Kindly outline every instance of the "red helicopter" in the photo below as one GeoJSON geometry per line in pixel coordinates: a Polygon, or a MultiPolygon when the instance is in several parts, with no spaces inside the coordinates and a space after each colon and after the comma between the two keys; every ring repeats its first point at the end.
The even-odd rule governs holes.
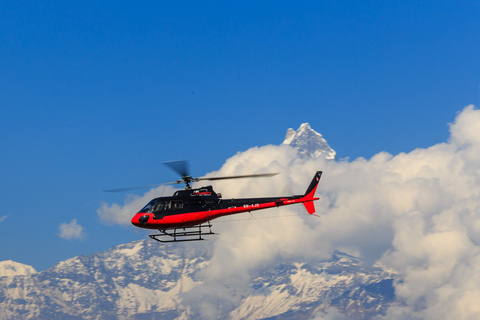
{"type": "MultiPolygon", "coordinates": [[[[159,197],[152,200],[130,219],[132,224],[140,228],[153,229],[158,229],[161,234],[153,234],[148,237],[161,242],[174,242],[204,240],[202,236],[215,234],[212,230],[210,221],[223,216],[300,203],[304,205],[309,214],[315,214],[314,201],[320,199],[314,196],[323,171],[317,171],[314,176],[304,195],[298,195],[278,197],[256,198],[223,199],[221,194],[215,192],[211,186],[191,189],[191,183],[206,180],[217,180],[247,178],[269,177],[279,173],[241,175],[224,177],[211,177],[195,178],[188,174],[187,161],[171,161],[163,163],[181,175],[182,179],[169,183],[185,183],[185,189],[176,191],[173,196],[159,197]]],[[[142,187],[106,190],[110,192],[123,191],[142,187]]]]}

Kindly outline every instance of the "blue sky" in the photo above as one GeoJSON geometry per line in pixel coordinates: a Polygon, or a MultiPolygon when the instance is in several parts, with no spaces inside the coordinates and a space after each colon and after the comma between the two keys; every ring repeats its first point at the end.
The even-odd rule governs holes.
{"type": "Polygon", "coordinates": [[[100,221],[96,212],[101,202],[122,202],[126,195],[102,193],[104,189],[157,183],[176,179],[176,175],[160,164],[167,160],[190,159],[193,173],[199,175],[218,169],[231,156],[250,147],[282,143],[287,128],[306,122],[323,135],[341,158],[371,157],[381,151],[397,154],[448,140],[448,125],[468,103],[478,106],[480,98],[480,3],[473,1],[390,1],[386,3],[374,1],[272,2],[243,2],[239,3],[171,1],[138,3],[125,1],[82,2],[47,1],[4,1],[0,6],[0,192],[2,205],[0,216],[0,260],[15,260],[43,270],[63,259],[106,249],[114,245],[146,237],[133,227],[107,226],[100,221]],[[83,240],[60,238],[60,225],[70,223],[74,218],[83,228],[83,240]]]}

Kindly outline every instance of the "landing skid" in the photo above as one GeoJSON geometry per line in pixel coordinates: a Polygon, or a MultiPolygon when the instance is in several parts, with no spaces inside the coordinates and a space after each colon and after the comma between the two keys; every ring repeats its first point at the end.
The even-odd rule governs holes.
{"type": "Polygon", "coordinates": [[[210,230],[212,226],[209,221],[208,224],[206,224],[190,227],[181,228],[177,228],[173,229],[173,233],[171,230],[166,230],[158,229],[162,233],[158,234],[148,235],[152,239],[163,243],[174,242],[195,241],[206,240],[201,236],[208,235],[212,235],[216,234],[210,230]],[[201,228],[208,228],[208,232],[204,232],[201,228]]]}

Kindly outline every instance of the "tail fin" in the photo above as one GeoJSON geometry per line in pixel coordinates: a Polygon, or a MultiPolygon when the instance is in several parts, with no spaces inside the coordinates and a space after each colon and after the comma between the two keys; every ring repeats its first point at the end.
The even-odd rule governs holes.
{"type": "Polygon", "coordinates": [[[308,196],[313,198],[313,196],[315,192],[319,182],[322,175],[322,171],[317,171],[310,184],[305,193],[305,196],[308,196]]]}
{"type": "Polygon", "coordinates": [[[315,213],[315,209],[313,201],[320,199],[318,198],[314,198],[315,193],[321,177],[322,175],[322,171],[317,171],[310,184],[305,193],[304,197],[307,201],[303,202],[304,205],[306,209],[309,214],[313,214],[315,213]]]}

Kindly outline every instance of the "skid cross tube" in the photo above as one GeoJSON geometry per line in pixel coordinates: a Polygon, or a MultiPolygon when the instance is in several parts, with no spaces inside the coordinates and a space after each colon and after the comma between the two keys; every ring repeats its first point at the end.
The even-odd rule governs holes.
{"type": "Polygon", "coordinates": [[[196,226],[180,228],[174,228],[173,232],[162,229],[158,230],[162,233],[158,234],[149,235],[150,238],[163,243],[174,242],[195,241],[206,240],[201,236],[206,235],[214,235],[217,233],[212,232],[211,228],[212,226],[208,220],[208,224],[205,224],[196,226]],[[166,237],[164,236],[171,237],[169,240],[163,240],[162,237],[166,237]],[[208,232],[203,232],[201,228],[208,228],[208,232]],[[182,230],[184,231],[177,231],[182,230]]]}

